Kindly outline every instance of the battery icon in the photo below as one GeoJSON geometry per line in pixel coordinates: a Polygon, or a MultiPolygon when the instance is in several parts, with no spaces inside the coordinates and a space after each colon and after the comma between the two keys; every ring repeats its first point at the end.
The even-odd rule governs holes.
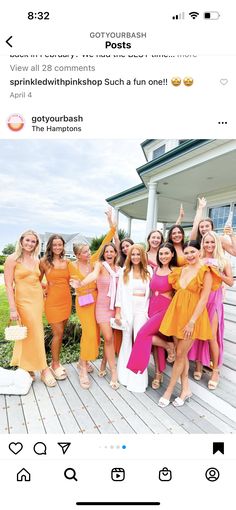
{"type": "Polygon", "coordinates": [[[209,12],[204,12],[204,19],[216,20],[219,19],[220,15],[220,13],[216,11],[207,11],[209,12]]]}

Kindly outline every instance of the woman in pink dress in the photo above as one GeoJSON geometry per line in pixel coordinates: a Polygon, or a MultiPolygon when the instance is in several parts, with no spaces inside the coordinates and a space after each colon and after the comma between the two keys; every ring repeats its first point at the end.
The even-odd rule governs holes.
{"type": "Polygon", "coordinates": [[[127,366],[132,371],[136,373],[142,373],[148,367],[152,346],[153,345],[157,346],[156,372],[152,385],[153,389],[159,388],[163,380],[163,371],[166,365],[165,356],[165,349],[168,353],[168,361],[173,362],[175,357],[174,354],[174,346],[173,342],[168,341],[164,335],[159,334],[159,328],[166,311],[168,308],[172,298],[173,292],[172,286],[168,281],[168,276],[171,272],[171,268],[177,264],[177,256],[174,246],[170,243],[162,243],[158,251],[157,258],[157,268],[151,280],[150,285],[151,294],[148,311],[149,319],[142,327],[137,334],[127,366]]]}
{"type": "MultiPolygon", "coordinates": [[[[96,308],[95,312],[96,316],[96,320],[100,327],[104,340],[105,359],[109,365],[111,373],[111,379],[110,384],[113,389],[119,389],[119,384],[117,378],[117,372],[115,358],[114,338],[113,331],[110,324],[110,319],[115,317],[115,305],[116,291],[120,268],[116,264],[117,254],[117,250],[113,242],[105,245],[101,253],[99,262],[96,263],[93,271],[79,283],[81,287],[85,286],[96,280],[97,284],[97,293],[96,308]]],[[[106,371],[105,369],[102,375],[106,375],[106,371]]]]}
{"type": "MultiPolygon", "coordinates": [[[[202,376],[202,365],[210,367],[212,362],[212,373],[211,378],[208,382],[208,389],[213,390],[217,387],[219,380],[219,368],[222,364],[223,360],[224,319],[222,284],[217,290],[211,291],[208,299],[207,308],[208,313],[212,329],[213,338],[207,342],[202,342],[200,339],[195,341],[188,354],[189,360],[196,361],[196,365],[193,378],[199,381],[202,376]]],[[[201,246],[201,252],[204,264],[209,265],[214,268],[220,273],[222,281],[231,287],[233,283],[232,268],[225,258],[220,240],[214,231],[210,231],[203,235],[201,246]]]]}

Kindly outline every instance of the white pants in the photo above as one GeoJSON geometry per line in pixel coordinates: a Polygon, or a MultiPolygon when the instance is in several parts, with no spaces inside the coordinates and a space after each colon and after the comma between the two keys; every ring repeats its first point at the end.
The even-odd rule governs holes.
{"type": "MultiPolygon", "coordinates": [[[[128,369],[126,368],[132,349],[132,339],[135,341],[136,336],[139,330],[147,320],[147,314],[144,308],[145,301],[145,297],[139,296],[133,296],[132,305],[132,320],[128,322],[128,326],[126,331],[123,331],[121,347],[117,364],[118,378],[119,382],[125,386],[127,386],[128,391],[139,392],[145,392],[148,385],[148,374],[147,369],[141,374],[136,374],[128,369]]],[[[122,308],[121,310],[121,317],[122,315],[122,308]]]]}

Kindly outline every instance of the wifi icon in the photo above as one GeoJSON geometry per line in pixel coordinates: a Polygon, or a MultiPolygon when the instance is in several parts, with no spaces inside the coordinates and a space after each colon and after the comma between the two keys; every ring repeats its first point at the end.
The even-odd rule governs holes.
{"type": "Polygon", "coordinates": [[[198,17],[199,13],[195,11],[193,11],[188,14],[190,15],[192,19],[196,19],[198,17]]]}

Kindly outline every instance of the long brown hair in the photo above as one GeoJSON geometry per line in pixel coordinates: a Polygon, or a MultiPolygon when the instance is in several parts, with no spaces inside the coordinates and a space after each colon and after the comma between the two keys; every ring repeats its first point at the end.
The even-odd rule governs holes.
{"type": "Polygon", "coordinates": [[[61,254],[60,253],[60,258],[63,259],[65,255],[65,251],[64,247],[65,245],[65,241],[62,236],[61,236],[57,234],[52,234],[49,238],[47,242],[44,258],[43,259],[46,264],[53,267],[54,266],[53,261],[53,253],[52,249],[53,241],[56,239],[58,239],[62,241],[63,243],[63,250],[61,254]]]}
{"type": "Polygon", "coordinates": [[[140,274],[143,281],[150,279],[150,275],[147,268],[147,261],[145,249],[141,245],[137,244],[133,244],[129,249],[125,264],[125,267],[123,277],[125,285],[128,282],[129,278],[129,274],[133,266],[133,264],[131,260],[131,256],[134,249],[135,249],[139,250],[140,254],[140,261],[139,266],[140,270],[140,274]]]}
{"type": "Polygon", "coordinates": [[[117,260],[118,252],[115,245],[111,242],[106,244],[105,244],[100,254],[99,259],[101,262],[104,261],[105,261],[105,259],[104,255],[106,250],[109,246],[113,248],[116,256],[115,255],[114,261],[114,265],[116,265],[117,260]]]}
{"type": "Polygon", "coordinates": [[[199,244],[201,244],[202,238],[203,237],[201,233],[200,232],[199,227],[202,222],[206,221],[210,223],[213,231],[214,229],[214,225],[213,221],[210,217],[206,217],[199,221],[197,235],[196,241],[197,240],[199,244]]]}
{"type": "Polygon", "coordinates": [[[158,249],[161,244],[163,244],[164,240],[163,234],[160,230],[154,229],[156,230],[152,230],[149,234],[147,238],[147,252],[149,252],[151,247],[150,246],[150,238],[153,233],[157,233],[159,234],[161,238],[160,245],[158,247],[158,249]]]}

